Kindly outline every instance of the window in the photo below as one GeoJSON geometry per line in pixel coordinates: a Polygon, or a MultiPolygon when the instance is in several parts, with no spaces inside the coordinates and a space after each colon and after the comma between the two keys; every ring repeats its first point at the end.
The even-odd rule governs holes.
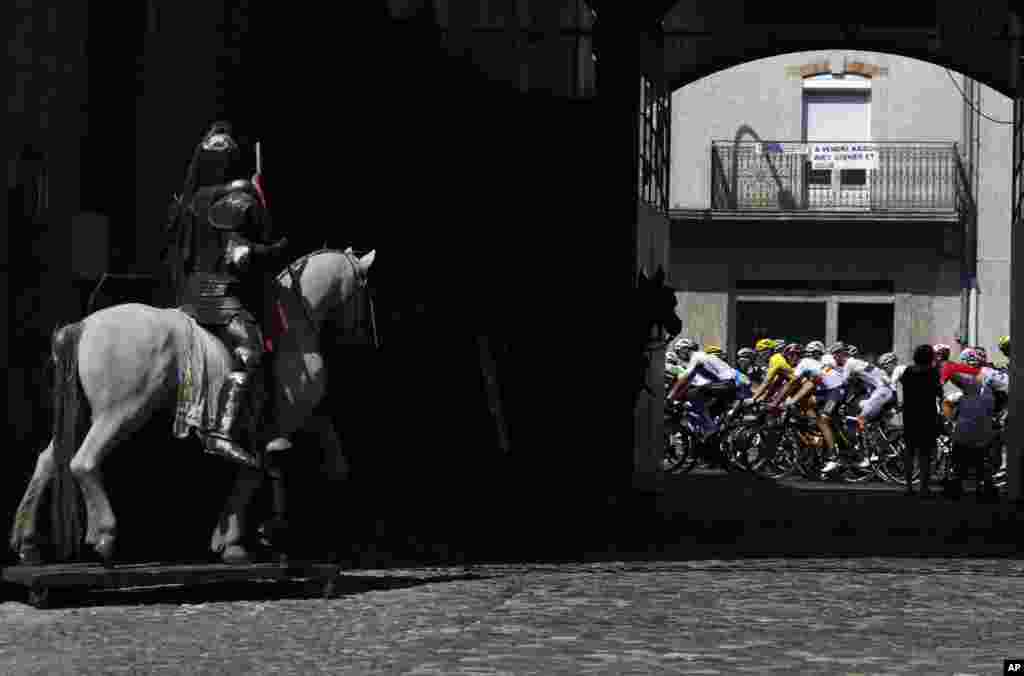
{"type": "Polygon", "coordinates": [[[804,140],[809,142],[818,141],[829,142],[870,140],[870,90],[859,91],[853,90],[811,90],[804,88],[804,140]]]}

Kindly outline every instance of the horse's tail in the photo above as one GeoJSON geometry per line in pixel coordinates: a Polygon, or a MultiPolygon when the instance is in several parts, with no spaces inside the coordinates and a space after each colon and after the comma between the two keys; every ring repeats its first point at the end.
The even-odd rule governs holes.
{"type": "Polygon", "coordinates": [[[54,553],[58,560],[69,560],[78,556],[82,548],[83,520],[80,492],[77,484],[70,470],[70,462],[83,438],[85,416],[81,414],[82,400],[84,395],[78,374],[78,352],[83,326],[83,322],[76,322],[54,330],[52,337],[52,357],[54,369],[53,402],[53,452],[56,469],[51,496],[51,531],[53,535],[55,549],[54,553]]]}

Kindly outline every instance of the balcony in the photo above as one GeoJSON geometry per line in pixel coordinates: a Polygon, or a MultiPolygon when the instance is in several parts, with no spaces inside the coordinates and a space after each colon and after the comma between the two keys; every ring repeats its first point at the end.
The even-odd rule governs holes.
{"type": "Polygon", "coordinates": [[[956,144],[945,142],[860,142],[830,143],[713,141],[711,148],[710,210],[672,209],[673,218],[698,218],[702,220],[848,220],[958,222],[966,205],[961,188],[962,169],[956,144]]]}

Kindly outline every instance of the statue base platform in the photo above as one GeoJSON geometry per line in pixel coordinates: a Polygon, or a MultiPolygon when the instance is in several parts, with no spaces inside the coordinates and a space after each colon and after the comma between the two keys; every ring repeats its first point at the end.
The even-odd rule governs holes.
{"type": "Polygon", "coordinates": [[[295,562],[290,561],[235,564],[213,563],[137,563],[107,566],[96,563],[76,563],[10,566],[2,569],[3,582],[28,588],[28,603],[37,608],[55,607],[72,598],[101,591],[142,592],[153,589],[227,583],[292,582],[306,581],[324,584],[325,595],[331,590],[340,570],[339,565],[320,562],[295,562]]]}

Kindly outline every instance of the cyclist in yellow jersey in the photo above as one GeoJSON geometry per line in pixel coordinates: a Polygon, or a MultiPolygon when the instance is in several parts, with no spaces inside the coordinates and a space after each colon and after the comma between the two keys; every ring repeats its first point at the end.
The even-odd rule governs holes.
{"type": "Polygon", "coordinates": [[[763,382],[754,392],[752,399],[756,401],[774,401],[782,391],[785,384],[789,382],[795,365],[799,359],[800,351],[800,346],[796,344],[790,344],[770,356],[768,368],[763,382]]]}

